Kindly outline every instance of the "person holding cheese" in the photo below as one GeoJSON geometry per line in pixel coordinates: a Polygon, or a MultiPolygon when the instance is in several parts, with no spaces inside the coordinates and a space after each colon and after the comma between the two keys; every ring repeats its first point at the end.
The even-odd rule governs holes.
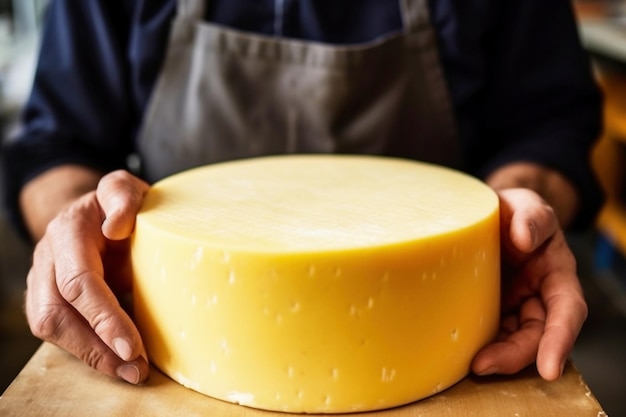
{"type": "Polygon", "coordinates": [[[358,153],[388,155],[428,161],[460,169],[479,177],[496,190],[501,200],[502,247],[505,269],[501,335],[475,357],[471,370],[478,375],[514,373],[534,362],[545,380],[558,379],[588,312],[564,230],[588,227],[603,198],[589,165],[589,151],[600,130],[600,99],[586,55],[581,49],[569,0],[508,0],[294,1],[133,0],[125,2],[52,0],[46,15],[41,51],[31,96],[24,112],[22,129],[5,147],[8,206],[17,226],[36,243],[26,297],[26,313],[33,333],[64,348],[101,372],[138,384],[148,376],[148,364],[140,335],[116,298],[129,284],[127,241],[149,183],[190,167],[232,159],[283,153],[358,153]]]}

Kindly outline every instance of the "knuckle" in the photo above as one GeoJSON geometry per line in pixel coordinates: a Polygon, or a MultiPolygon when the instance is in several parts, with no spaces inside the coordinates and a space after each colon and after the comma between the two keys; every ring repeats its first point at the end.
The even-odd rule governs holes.
{"type": "Polygon", "coordinates": [[[125,191],[140,197],[148,186],[147,184],[126,170],[116,170],[103,177],[98,187],[107,190],[116,189],[124,189],[125,191]]]}
{"type": "Polygon", "coordinates": [[[90,325],[94,330],[96,334],[101,335],[106,333],[107,331],[115,326],[115,320],[113,316],[107,312],[101,311],[95,315],[90,321],[90,325]]]}
{"type": "Polygon", "coordinates": [[[80,359],[84,362],[91,367],[95,369],[100,369],[106,360],[106,354],[101,350],[96,348],[92,348],[87,350],[80,354],[80,359]]]}
{"type": "MultiPolygon", "coordinates": [[[[59,284],[59,291],[64,300],[83,311],[84,317],[88,322],[90,326],[96,333],[101,335],[106,333],[106,331],[115,326],[115,319],[110,313],[106,306],[109,300],[91,297],[88,300],[86,296],[87,292],[88,280],[93,279],[94,272],[86,271],[82,271],[75,274],[70,275],[59,284]]],[[[114,298],[113,294],[109,296],[114,298]]],[[[100,294],[104,296],[107,294],[100,294]]]]}
{"type": "Polygon", "coordinates": [[[93,211],[93,202],[89,199],[89,195],[85,195],[71,204],[51,220],[46,227],[45,236],[50,243],[50,245],[54,245],[58,240],[62,240],[74,231],[79,230],[84,227],[89,227],[91,217],[87,214],[93,211]]]}
{"type": "Polygon", "coordinates": [[[129,173],[117,170],[109,174],[102,179],[98,187],[98,198],[101,204],[104,204],[105,207],[114,207],[118,210],[123,211],[127,210],[137,198],[139,193],[133,185],[134,183],[129,173]]]}
{"type": "Polygon", "coordinates": [[[43,306],[36,312],[34,316],[29,316],[28,319],[30,329],[33,335],[36,337],[46,341],[53,341],[57,340],[66,317],[61,313],[61,309],[55,306],[43,306]]]}
{"type": "Polygon", "coordinates": [[[64,230],[63,221],[64,219],[62,215],[58,215],[52,219],[48,224],[46,228],[46,232],[45,235],[48,236],[54,236],[59,234],[64,230]]]}
{"type": "Polygon", "coordinates": [[[83,295],[86,291],[87,280],[89,275],[89,271],[79,271],[75,273],[70,273],[61,278],[58,286],[59,292],[64,299],[71,304],[75,304],[83,295]]]}
{"type": "Polygon", "coordinates": [[[127,181],[133,177],[128,171],[122,169],[118,169],[107,174],[102,178],[101,183],[104,184],[108,183],[111,184],[116,184],[123,183],[127,181]]]}
{"type": "Polygon", "coordinates": [[[99,189],[105,194],[113,191],[122,189],[126,191],[132,191],[135,187],[129,187],[129,184],[134,185],[134,178],[131,174],[124,170],[118,170],[110,173],[105,176],[101,181],[99,185],[99,189]]]}
{"type": "Polygon", "coordinates": [[[583,321],[587,319],[589,312],[589,308],[583,296],[582,298],[582,295],[578,301],[577,310],[579,313],[582,320],[583,321]]]}

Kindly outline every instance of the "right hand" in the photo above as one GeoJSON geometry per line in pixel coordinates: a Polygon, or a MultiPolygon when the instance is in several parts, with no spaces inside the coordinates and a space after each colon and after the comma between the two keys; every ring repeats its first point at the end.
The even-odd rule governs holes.
{"type": "Polygon", "coordinates": [[[35,247],[32,266],[27,276],[26,315],[31,330],[36,337],[55,344],[71,353],[102,373],[123,379],[134,384],[143,382],[148,376],[148,361],[139,332],[116,298],[115,291],[130,289],[129,239],[134,227],[135,220],[149,185],[125,171],[117,171],[102,177],[96,190],[83,195],[61,212],[49,223],[45,233],[35,247]]]}

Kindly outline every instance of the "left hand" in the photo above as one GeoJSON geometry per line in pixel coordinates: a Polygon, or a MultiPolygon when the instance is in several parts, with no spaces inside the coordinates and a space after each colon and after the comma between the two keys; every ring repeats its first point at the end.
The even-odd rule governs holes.
{"type": "Polygon", "coordinates": [[[500,333],[495,341],[481,350],[475,357],[471,367],[473,372],[479,375],[498,374],[514,374],[535,361],[539,374],[545,379],[551,381],[559,378],[577,337],[587,316],[587,307],[577,274],[575,258],[568,245],[554,210],[533,190],[522,188],[499,189],[501,209],[502,285],[502,312],[500,333]]]}

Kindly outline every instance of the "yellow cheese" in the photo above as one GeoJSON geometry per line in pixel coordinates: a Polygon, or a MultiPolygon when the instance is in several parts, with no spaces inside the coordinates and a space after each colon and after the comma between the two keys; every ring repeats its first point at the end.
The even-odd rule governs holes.
{"type": "Polygon", "coordinates": [[[499,211],[497,195],[484,184],[464,174],[441,167],[399,159],[361,156],[300,155],[256,158],[198,168],[164,179],[152,187],[138,216],[131,249],[134,272],[135,317],[152,363],[180,384],[213,397],[261,409],[292,412],[333,413],[375,410],[408,403],[442,391],[467,375],[472,358],[497,332],[499,312],[499,211]]]}

